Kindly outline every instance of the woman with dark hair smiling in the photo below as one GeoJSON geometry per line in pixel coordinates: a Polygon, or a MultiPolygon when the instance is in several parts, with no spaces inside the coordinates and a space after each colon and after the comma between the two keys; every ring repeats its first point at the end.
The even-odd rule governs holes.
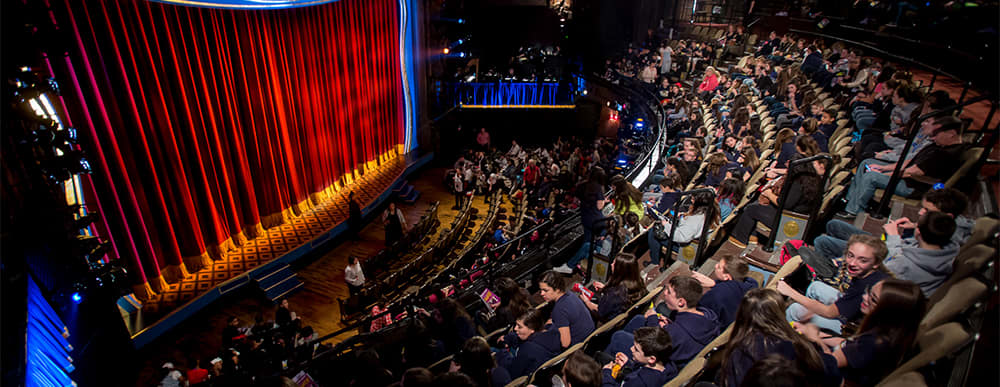
{"type": "Polygon", "coordinates": [[[531,373],[541,365],[562,351],[558,332],[544,329],[548,316],[540,309],[531,309],[516,319],[516,324],[513,330],[501,339],[503,343],[507,344],[508,348],[498,352],[496,356],[498,365],[507,370],[511,378],[517,378],[531,373]]]}
{"type": "Polygon", "coordinates": [[[822,345],[824,350],[835,357],[843,375],[846,384],[864,386],[874,385],[896,368],[905,353],[914,342],[919,324],[923,316],[927,302],[919,286],[909,281],[888,278],[877,283],[868,289],[862,299],[861,312],[866,315],[856,334],[846,340],[826,337],[822,337],[818,327],[813,324],[797,324],[796,328],[807,338],[822,345]],[[825,345],[836,344],[831,348],[825,345]]]}

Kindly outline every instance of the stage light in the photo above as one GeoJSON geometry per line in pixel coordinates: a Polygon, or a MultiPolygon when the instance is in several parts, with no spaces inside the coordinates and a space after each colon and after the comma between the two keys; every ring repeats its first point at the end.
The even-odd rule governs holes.
{"type": "Polygon", "coordinates": [[[456,21],[460,24],[464,24],[465,23],[465,19],[461,19],[461,18],[456,21]]]}
{"type": "Polygon", "coordinates": [[[467,55],[463,52],[462,52],[458,54],[460,58],[461,57],[463,58],[467,55]]]}
{"type": "Polygon", "coordinates": [[[583,90],[582,93],[582,95],[586,96],[588,93],[588,91],[587,90],[583,90]]]}
{"type": "Polygon", "coordinates": [[[449,54],[450,50],[449,48],[444,48],[443,51],[444,54],[449,54]]]}
{"type": "Polygon", "coordinates": [[[462,39],[458,39],[457,41],[457,45],[458,43],[459,45],[464,43],[464,40],[462,39]]]}
{"type": "Polygon", "coordinates": [[[82,302],[83,298],[82,294],[79,292],[75,292],[71,294],[71,299],[75,304],[79,304],[82,302]]]}

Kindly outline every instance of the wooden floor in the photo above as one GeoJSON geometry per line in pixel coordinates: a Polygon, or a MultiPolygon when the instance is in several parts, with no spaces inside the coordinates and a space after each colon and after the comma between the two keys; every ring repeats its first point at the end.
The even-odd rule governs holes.
{"type": "MultiPolygon", "coordinates": [[[[179,367],[186,367],[190,359],[212,357],[221,347],[221,332],[230,315],[239,317],[244,325],[251,325],[259,315],[264,320],[273,320],[275,307],[255,289],[247,289],[236,295],[222,300],[200,312],[141,350],[138,357],[140,373],[137,377],[137,386],[156,385],[152,375],[163,362],[170,361],[179,367]]],[[[305,284],[304,288],[289,297],[290,309],[320,336],[342,329],[339,306],[335,298],[347,298],[348,290],[344,281],[344,271],[348,256],[370,257],[384,247],[384,229],[379,216],[362,229],[360,241],[345,241],[312,262],[297,270],[297,274],[305,284]]],[[[442,183],[446,169],[438,168],[415,173],[409,180],[422,195],[415,205],[400,205],[409,224],[414,225],[434,201],[440,201],[439,218],[442,225],[437,232],[442,230],[457,216],[457,211],[453,210],[454,196],[446,190],[442,183]]],[[[489,208],[478,196],[473,204],[483,215],[489,208]]],[[[332,343],[339,342],[356,333],[352,331],[326,341],[332,343]]],[[[473,233],[482,223],[476,222],[473,227],[473,233]]],[[[503,203],[509,209],[509,203],[503,203]]]]}

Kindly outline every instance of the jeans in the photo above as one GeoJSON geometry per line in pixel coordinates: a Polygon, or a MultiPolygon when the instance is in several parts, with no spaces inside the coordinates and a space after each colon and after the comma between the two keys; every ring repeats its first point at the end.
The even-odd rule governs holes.
{"type": "MultiPolygon", "coordinates": [[[[655,237],[655,234],[651,229],[648,233],[648,239],[649,249],[651,264],[656,265],[660,265],[660,259],[661,251],[662,247],[667,245],[668,240],[660,240],[655,237]]],[[[679,243],[675,241],[671,246],[672,251],[679,251],[679,243]]]]}
{"type": "Polygon", "coordinates": [[[839,220],[832,220],[826,224],[826,233],[817,237],[814,241],[814,245],[819,253],[825,258],[830,259],[834,259],[842,256],[847,247],[847,241],[852,235],[859,234],[871,235],[869,233],[852,225],[852,224],[839,220]]]}
{"type": "MultiPolygon", "coordinates": [[[[790,322],[810,322],[820,327],[837,333],[841,333],[841,323],[839,319],[831,319],[815,315],[808,320],[802,320],[808,315],[813,313],[799,303],[794,303],[786,309],[786,319],[790,322]]],[[[805,296],[818,301],[824,304],[830,305],[837,301],[841,294],[838,290],[824,283],[818,281],[814,281],[808,286],[805,296]]]]}
{"type": "Polygon", "coordinates": [[[567,261],[566,265],[571,268],[575,268],[583,259],[587,258],[591,251],[591,242],[593,234],[593,230],[590,228],[585,226],[584,228],[583,243],[574,255],[567,261]]]}
{"type": "MultiPolygon", "coordinates": [[[[846,195],[848,201],[845,211],[851,214],[857,214],[865,209],[868,203],[872,198],[876,189],[885,189],[888,184],[891,174],[886,174],[866,171],[866,167],[871,164],[884,165],[886,163],[873,159],[866,159],[859,166],[846,195]]],[[[907,196],[913,193],[914,189],[907,186],[905,181],[900,180],[894,191],[895,195],[907,196]]]]}

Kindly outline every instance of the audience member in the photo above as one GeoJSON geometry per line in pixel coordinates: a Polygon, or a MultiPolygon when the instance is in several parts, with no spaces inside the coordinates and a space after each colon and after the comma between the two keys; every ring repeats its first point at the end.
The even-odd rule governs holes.
{"type": "Polygon", "coordinates": [[[884,226],[887,247],[889,252],[885,262],[885,268],[897,278],[913,282],[920,286],[926,296],[930,296],[948,277],[952,271],[954,258],[958,254],[959,245],[950,240],[955,230],[955,220],[948,214],[934,211],[926,213],[920,217],[917,225],[905,217],[889,223],[884,226]],[[903,230],[916,228],[913,242],[903,240],[899,235],[903,230]]]}
{"type": "Polygon", "coordinates": [[[460,351],[457,352],[452,360],[449,372],[460,372],[470,377],[478,387],[496,387],[505,386],[511,381],[511,377],[503,367],[497,367],[495,360],[488,344],[482,337],[473,337],[465,341],[460,351]]]}
{"type": "Polygon", "coordinates": [[[613,361],[604,366],[603,372],[603,387],[610,387],[614,386],[631,387],[659,386],[664,385],[677,375],[677,370],[669,359],[673,350],[670,336],[663,330],[657,327],[641,327],[635,330],[634,343],[630,349],[632,360],[638,368],[624,377],[623,381],[619,383],[614,375],[613,366],[625,367],[629,361],[629,357],[623,353],[617,353],[613,361]]]}
{"type": "Polygon", "coordinates": [[[558,330],[560,337],[560,343],[563,348],[567,348],[572,345],[581,342],[595,329],[595,325],[587,308],[579,298],[566,294],[567,285],[566,278],[554,271],[544,273],[539,283],[540,292],[543,299],[554,304],[551,315],[552,329],[558,330]]]}
{"type": "MultiPolygon", "coordinates": [[[[943,126],[931,136],[933,143],[926,146],[908,162],[904,164],[901,181],[896,185],[894,193],[903,197],[927,191],[931,186],[925,180],[940,181],[949,178],[961,165],[962,155],[966,147],[959,132],[960,128],[943,126]]],[[[853,217],[862,211],[874,194],[876,189],[885,189],[897,164],[886,164],[873,159],[866,159],[859,166],[846,195],[848,201],[842,217],[853,217]]]]}
{"type": "Polygon", "coordinates": [[[637,258],[633,254],[621,253],[615,257],[610,266],[611,270],[607,285],[596,280],[592,285],[597,292],[597,304],[583,294],[580,294],[580,298],[591,312],[596,314],[595,321],[606,322],[621,313],[644,296],[646,292],[641,276],[637,258]]]}
{"type": "Polygon", "coordinates": [[[710,277],[697,272],[692,272],[692,277],[699,281],[706,291],[697,304],[711,310],[718,316],[720,327],[725,327],[732,323],[734,319],[741,300],[748,291],[759,286],[756,280],[748,276],[749,266],[745,258],[739,256],[725,255],[714,265],[714,269],[710,277]]]}
{"type": "Polygon", "coordinates": [[[855,321],[859,317],[862,300],[867,288],[888,276],[882,269],[882,264],[888,252],[884,242],[870,235],[859,234],[850,237],[844,255],[844,260],[836,281],[839,285],[835,287],[814,279],[810,284],[804,296],[782,280],[778,282],[777,289],[780,293],[791,298],[795,303],[789,306],[785,312],[788,322],[810,322],[822,328],[840,334],[843,323],[855,321]]]}
{"type": "Polygon", "coordinates": [[[689,276],[676,276],[670,279],[663,292],[663,300],[668,309],[675,312],[674,320],[659,314],[652,307],[642,316],[637,316],[630,321],[624,329],[613,333],[609,346],[603,351],[607,354],[629,353],[628,348],[632,345],[634,338],[633,332],[641,326],[661,327],[669,334],[674,351],[669,358],[678,369],[683,368],[699,351],[719,334],[720,330],[717,315],[711,310],[697,305],[703,293],[701,283],[689,276]]]}
{"type": "Polygon", "coordinates": [[[501,343],[507,347],[497,352],[496,360],[499,367],[503,367],[509,374],[511,378],[517,378],[531,373],[541,365],[562,351],[558,330],[545,330],[545,324],[548,317],[541,309],[530,309],[516,319],[515,328],[501,339],[501,343]]]}
{"type": "Polygon", "coordinates": [[[649,232],[648,236],[651,264],[659,266],[660,260],[661,248],[667,245],[673,230],[673,250],[678,250],[682,244],[687,244],[700,237],[705,227],[714,228],[719,224],[719,210],[713,194],[705,192],[692,195],[691,204],[684,213],[678,215],[678,224],[675,231],[670,222],[672,218],[667,213],[660,223],[661,231],[649,232]]]}
{"type": "Polygon", "coordinates": [[[581,351],[576,351],[569,355],[562,369],[561,378],[566,387],[597,387],[601,386],[602,378],[601,366],[592,358],[586,355],[581,351]]]}
{"type": "Polygon", "coordinates": [[[784,322],[782,312],[784,301],[776,291],[769,289],[754,289],[749,291],[741,301],[735,316],[729,342],[722,355],[723,362],[718,376],[719,386],[739,386],[751,377],[753,365],[771,354],[780,355],[784,362],[789,363],[796,369],[804,371],[812,385],[840,386],[840,377],[836,364],[836,359],[823,353],[821,349],[796,332],[790,325],[784,322]]]}
{"type": "Polygon", "coordinates": [[[856,334],[846,340],[824,337],[817,326],[812,324],[797,325],[797,328],[805,337],[822,346],[827,353],[831,353],[836,359],[846,384],[865,386],[875,385],[896,367],[915,339],[918,326],[925,310],[926,299],[918,286],[910,282],[891,278],[887,278],[869,287],[864,293],[860,311],[866,315],[856,334]],[[837,343],[832,348],[826,346],[829,342],[837,343]]]}

